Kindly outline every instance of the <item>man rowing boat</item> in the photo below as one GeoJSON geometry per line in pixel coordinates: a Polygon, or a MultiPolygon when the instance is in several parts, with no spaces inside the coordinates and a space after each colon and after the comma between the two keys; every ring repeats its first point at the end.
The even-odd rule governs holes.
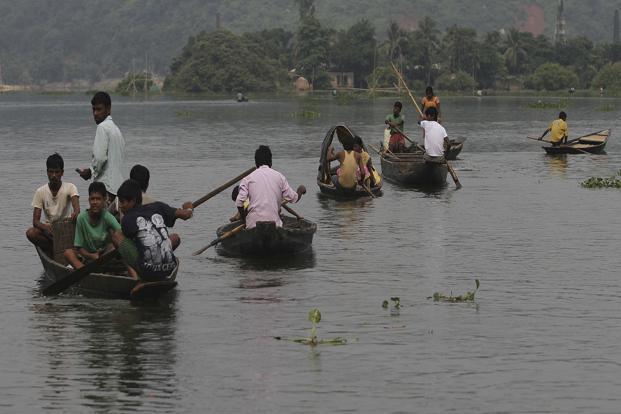
{"type": "Polygon", "coordinates": [[[290,202],[298,202],[307,189],[302,185],[295,191],[290,187],[284,175],[272,168],[272,153],[268,146],[261,145],[255,152],[255,162],[257,169],[240,181],[239,192],[236,199],[236,205],[241,216],[245,220],[247,229],[255,228],[258,221],[273,221],[278,228],[283,225],[279,212],[283,200],[290,202]],[[246,211],[244,203],[247,199],[250,203],[246,211]]]}
{"type": "Polygon", "coordinates": [[[546,134],[550,133],[550,141],[553,146],[559,146],[563,143],[567,143],[568,133],[568,127],[566,122],[567,116],[565,112],[561,111],[559,115],[558,119],[554,120],[550,125],[538,139],[538,140],[542,140],[546,134]]]}

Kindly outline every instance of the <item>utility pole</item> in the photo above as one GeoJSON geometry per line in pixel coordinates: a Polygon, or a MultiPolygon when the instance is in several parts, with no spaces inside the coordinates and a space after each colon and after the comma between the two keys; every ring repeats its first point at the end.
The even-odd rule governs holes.
{"type": "Polygon", "coordinates": [[[555,44],[566,44],[566,24],[564,14],[564,0],[559,0],[558,5],[556,20],[555,29],[555,44]]]}

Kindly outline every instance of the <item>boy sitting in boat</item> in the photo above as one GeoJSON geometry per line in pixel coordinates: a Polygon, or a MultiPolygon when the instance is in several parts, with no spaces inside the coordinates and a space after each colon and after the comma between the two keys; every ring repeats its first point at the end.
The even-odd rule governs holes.
{"type": "Polygon", "coordinates": [[[89,261],[97,260],[105,251],[111,247],[111,236],[112,232],[120,230],[121,226],[113,215],[106,209],[107,191],[105,184],[101,182],[94,182],[89,185],[89,209],[80,213],[77,218],[73,247],[65,250],[64,255],[65,259],[73,268],[78,269],[84,266],[82,259],[89,261]]]}
{"type": "Polygon", "coordinates": [[[346,192],[351,192],[355,191],[359,180],[356,175],[359,171],[364,174],[364,178],[360,177],[362,182],[368,178],[368,170],[365,175],[365,165],[362,157],[360,153],[354,151],[354,139],[350,136],[342,138],[343,151],[335,153],[332,144],[328,150],[327,159],[328,163],[337,160],[339,161],[339,167],[336,172],[336,175],[332,175],[332,182],[336,188],[346,192]]]}
{"type": "Polygon", "coordinates": [[[430,107],[425,112],[426,119],[419,122],[420,127],[423,128],[423,133],[425,153],[424,156],[425,161],[430,162],[444,163],[446,162],[444,154],[450,143],[446,130],[442,125],[438,123],[438,112],[436,108],[430,107]]]}
{"type": "Polygon", "coordinates": [[[40,247],[47,254],[52,256],[53,252],[53,247],[52,224],[56,222],[68,219],[75,220],[80,212],[79,201],[79,197],[77,187],[73,184],[61,181],[64,173],[64,160],[57,152],[47,158],[46,165],[47,169],[48,183],[42,186],[36,190],[32,203],[33,211],[33,227],[29,228],[26,233],[28,240],[36,246],[40,247]],[[45,216],[45,220],[42,220],[42,211],[45,216]]]}
{"type": "Polygon", "coordinates": [[[551,123],[548,129],[546,129],[539,139],[540,141],[544,138],[546,134],[551,133],[550,137],[550,141],[553,146],[559,146],[563,143],[567,143],[568,133],[568,127],[566,122],[567,116],[565,112],[561,111],[558,118],[551,123]]]}
{"type": "Polygon", "coordinates": [[[255,162],[257,169],[240,181],[239,193],[236,199],[236,205],[240,214],[244,218],[247,229],[255,228],[258,221],[273,221],[277,227],[282,227],[283,224],[279,214],[281,205],[284,200],[291,202],[298,202],[307,189],[302,185],[295,191],[290,187],[284,175],[272,168],[272,154],[269,146],[261,145],[255,152],[255,162]],[[244,206],[245,200],[250,202],[246,212],[244,206]]]}
{"type": "Polygon", "coordinates": [[[112,236],[112,242],[119,252],[125,263],[129,266],[131,276],[142,281],[158,281],[163,280],[169,276],[177,266],[177,261],[173,253],[180,243],[180,237],[176,234],[169,234],[167,227],[173,227],[177,218],[187,220],[193,216],[192,202],[185,202],[180,210],[161,202],[156,202],[146,205],[142,205],[142,193],[140,185],[136,180],[128,179],[118,188],[119,207],[124,216],[121,223],[121,231],[116,231],[112,236]]]}

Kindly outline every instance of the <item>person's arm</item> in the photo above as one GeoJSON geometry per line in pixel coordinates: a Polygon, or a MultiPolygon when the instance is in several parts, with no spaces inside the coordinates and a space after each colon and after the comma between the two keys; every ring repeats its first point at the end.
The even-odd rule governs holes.
{"type": "Polygon", "coordinates": [[[444,138],[444,142],[443,147],[444,145],[444,151],[447,151],[450,147],[450,141],[448,137],[449,136],[445,136],[444,138]]]}
{"type": "Polygon", "coordinates": [[[47,231],[51,233],[52,231],[52,225],[49,223],[44,223],[41,221],[42,209],[35,207],[33,210],[33,227],[38,229],[42,231],[47,231]]]}
{"type": "Polygon", "coordinates": [[[176,209],[175,212],[175,218],[180,218],[178,219],[186,220],[190,219],[193,215],[193,203],[190,201],[184,202],[181,209],[176,209]]]}
{"type": "Polygon", "coordinates": [[[91,177],[97,177],[101,175],[104,169],[108,159],[108,153],[109,137],[105,132],[102,126],[98,126],[93,147],[93,154],[90,171],[91,170],[91,177]]]}
{"type": "Polygon", "coordinates": [[[306,188],[301,184],[295,192],[288,183],[284,175],[281,175],[281,192],[283,200],[290,202],[298,202],[302,195],[306,193],[306,188]]]}
{"type": "Polygon", "coordinates": [[[91,260],[97,260],[100,256],[100,252],[91,253],[89,251],[82,247],[78,247],[78,252],[82,257],[87,258],[91,260]]]}
{"type": "Polygon", "coordinates": [[[72,195],[70,201],[71,199],[72,209],[73,211],[71,215],[71,221],[75,221],[80,212],[79,197],[78,195],[72,195]]]}
{"type": "Polygon", "coordinates": [[[540,136],[539,140],[542,140],[545,136],[546,135],[551,131],[551,128],[547,128],[549,129],[546,129],[542,135],[540,136]]]}
{"type": "MultiPolygon", "coordinates": [[[[358,167],[360,171],[361,174],[361,176],[364,171],[365,164],[364,163],[362,157],[359,153],[355,153],[356,160],[358,164],[358,167]]],[[[363,178],[363,180],[367,178],[366,174],[363,178]]]]}

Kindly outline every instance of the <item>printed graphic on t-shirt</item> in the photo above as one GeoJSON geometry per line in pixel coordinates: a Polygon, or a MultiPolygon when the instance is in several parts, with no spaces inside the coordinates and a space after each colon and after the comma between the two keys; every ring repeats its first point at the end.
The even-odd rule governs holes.
{"type": "Polygon", "coordinates": [[[152,215],[150,220],[139,215],[136,219],[136,224],[138,229],[136,236],[138,243],[143,249],[143,262],[141,267],[148,272],[168,272],[173,270],[176,264],[174,259],[172,246],[163,217],[158,213],[152,215]]]}

